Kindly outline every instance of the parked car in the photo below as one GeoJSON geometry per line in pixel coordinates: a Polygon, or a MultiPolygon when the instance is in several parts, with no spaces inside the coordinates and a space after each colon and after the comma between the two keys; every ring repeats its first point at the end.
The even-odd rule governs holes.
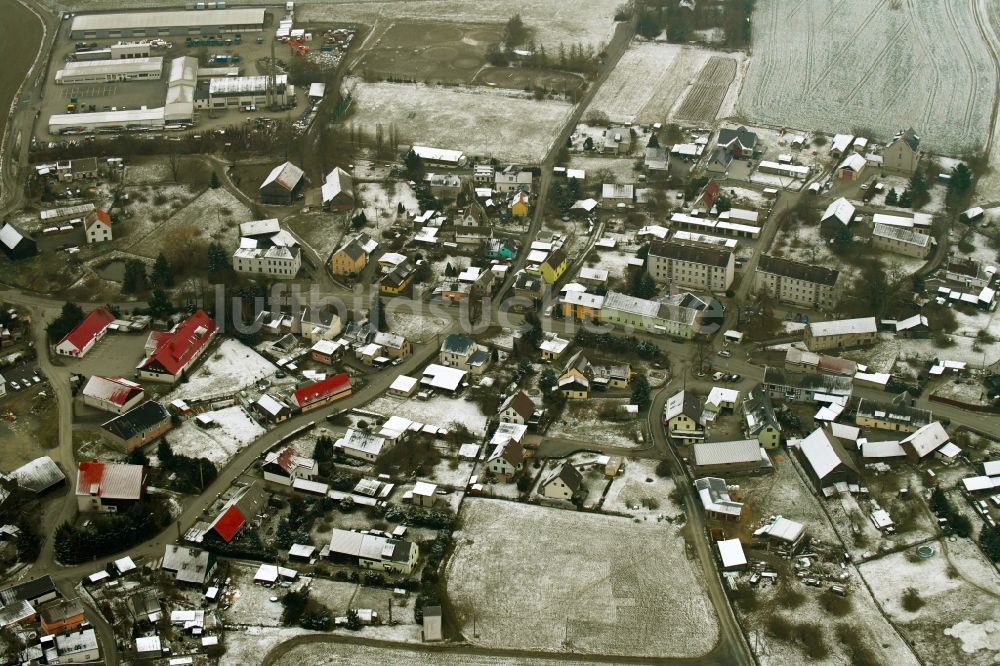
{"type": "Polygon", "coordinates": [[[732,383],[734,383],[738,382],[742,379],[741,375],[735,373],[728,375],[728,381],[732,383]]]}
{"type": "Polygon", "coordinates": [[[718,351],[718,355],[721,357],[726,358],[731,358],[733,354],[729,351],[724,349],[718,351]]]}

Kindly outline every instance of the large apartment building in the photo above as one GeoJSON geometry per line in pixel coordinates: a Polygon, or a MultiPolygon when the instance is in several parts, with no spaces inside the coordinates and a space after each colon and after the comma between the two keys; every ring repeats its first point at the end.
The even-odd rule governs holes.
{"type": "Polygon", "coordinates": [[[809,308],[830,309],[836,306],[840,296],[839,271],[822,267],[767,255],[761,255],[755,275],[754,290],[768,293],[777,300],[809,308]]]}
{"type": "Polygon", "coordinates": [[[874,248],[916,258],[926,258],[932,249],[930,236],[907,228],[880,223],[876,223],[870,242],[874,248]]]}
{"type": "Polygon", "coordinates": [[[878,329],[875,317],[815,322],[808,325],[805,332],[804,341],[808,349],[813,352],[831,349],[844,349],[874,344],[878,339],[878,329]]]}
{"type": "Polygon", "coordinates": [[[653,241],[650,246],[647,263],[650,275],[657,281],[704,291],[723,292],[729,289],[732,284],[735,273],[735,258],[732,252],[716,248],[691,246],[667,241],[653,241]]]}

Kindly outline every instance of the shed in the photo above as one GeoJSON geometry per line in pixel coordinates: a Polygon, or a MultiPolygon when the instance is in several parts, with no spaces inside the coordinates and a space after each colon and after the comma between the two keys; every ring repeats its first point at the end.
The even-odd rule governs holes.
{"type": "Polygon", "coordinates": [[[734,538],[726,540],[718,541],[717,544],[722,564],[723,570],[729,570],[745,568],[748,563],[741,543],[739,539],[734,538]]]}

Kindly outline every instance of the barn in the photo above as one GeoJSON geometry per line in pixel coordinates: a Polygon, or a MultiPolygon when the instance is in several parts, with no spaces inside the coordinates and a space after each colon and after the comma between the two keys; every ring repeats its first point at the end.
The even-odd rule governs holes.
{"type": "Polygon", "coordinates": [[[8,258],[14,260],[28,258],[37,255],[37,246],[34,240],[21,232],[9,223],[5,223],[0,229],[0,248],[8,258]]]}
{"type": "Polygon", "coordinates": [[[288,205],[300,194],[305,182],[303,170],[288,161],[272,169],[259,188],[260,197],[263,203],[271,204],[288,205]]]}

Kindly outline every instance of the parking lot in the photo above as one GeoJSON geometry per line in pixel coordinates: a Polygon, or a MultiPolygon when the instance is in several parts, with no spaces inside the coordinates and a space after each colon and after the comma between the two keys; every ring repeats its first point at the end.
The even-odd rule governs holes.
{"type": "Polygon", "coordinates": [[[148,332],[140,332],[131,334],[109,333],[100,341],[81,359],[75,359],[60,357],[63,366],[71,372],[89,376],[96,374],[107,376],[120,376],[132,380],[137,364],[142,360],[148,332]]]}
{"type": "Polygon", "coordinates": [[[5,368],[2,373],[6,381],[6,388],[8,393],[14,393],[27,390],[35,386],[45,382],[45,377],[40,371],[36,372],[37,368],[33,361],[22,365],[9,368],[5,368]]]}
{"type": "Polygon", "coordinates": [[[63,99],[70,99],[74,97],[78,99],[87,99],[97,97],[106,97],[116,95],[119,88],[117,84],[96,84],[92,85],[63,87],[63,99]]]}

